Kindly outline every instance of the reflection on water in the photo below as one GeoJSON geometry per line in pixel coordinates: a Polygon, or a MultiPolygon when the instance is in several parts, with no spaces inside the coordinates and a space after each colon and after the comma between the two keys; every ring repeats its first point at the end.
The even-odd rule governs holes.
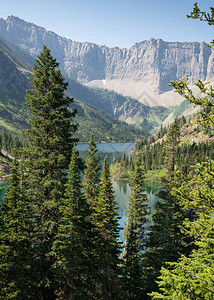
{"type": "MultiPolygon", "coordinates": [[[[113,188],[115,193],[115,199],[118,204],[118,211],[120,218],[120,226],[123,230],[127,216],[128,200],[131,190],[130,185],[128,181],[120,180],[116,180],[118,181],[112,179],[113,188]]],[[[108,154],[109,160],[109,164],[111,164],[113,160],[120,156],[122,156],[124,152],[128,156],[134,148],[136,143],[97,143],[98,156],[100,157],[100,163],[102,164],[107,153],[108,154]]],[[[155,204],[159,198],[155,195],[160,191],[161,187],[153,184],[145,184],[145,190],[147,195],[150,211],[150,215],[154,210],[155,204]]],[[[86,160],[87,156],[87,152],[85,151],[88,147],[88,144],[83,143],[77,145],[76,148],[80,153],[80,157],[86,160]]],[[[120,240],[122,240],[122,229],[120,235],[120,240]]],[[[149,216],[149,220],[151,219],[149,216]]]]}
{"type": "MultiPolygon", "coordinates": [[[[117,180],[117,181],[112,179],[113,187],[115,194],[115,200],[117,201],[118,205],[118,211],[120,218],[120,227],[123,228],[127,217],[128,201],[130,194],[131,190],[130,185],[128,181],[121,180],[117,180]]],[[[149,204],[150,212],[151,213],[154,211],[155,205],[159,198],[156,194],[160,191],[161,187],[156,185],[148,184],[146,186],[145,184],[145,189],[149,204]]],[[[121,240],[122,240],[122,236],[123,234],[121,230],[120,239],[121,240]]]]}
{"type": "MultiPolygon", "coordinates": [[[[120,180],[116,181],[112,179],[113,188],[115,193],[115,198],[118,204],[118,211],[120,218],[120,227],[123,228],[127,217],[128,200],[131,190],[130,185],[128,181],[120,180]]],[[[111,164],[113,160],[125,153],[130,156],[130,152],[135,148],[135,143],[97,143],[98,154],[102,163],[106,154],[108,154],[109,158],[109,164],[111,164]]],[[[154,210],[155,204],[158,200],[158,197],[155,195],[160,191],[161,187],[160,186],[156,186],[152,184],[145,184],[145,188],[148,200],[151,214],[154,210]]],[[[87,156],[86,149],[88,148],[88,144],[78,144],[75,149],[79,151],[81,157],[85,160],[87,156]]],[[[0,199],[3,199],[5,192],[4,188],[0,190],[0,199]]],[[[120,239],[122,240],[122,229],[120,239]]]]}

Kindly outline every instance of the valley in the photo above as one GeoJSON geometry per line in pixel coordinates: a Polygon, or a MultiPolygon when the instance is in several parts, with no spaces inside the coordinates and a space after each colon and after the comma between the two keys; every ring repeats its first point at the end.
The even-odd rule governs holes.
{"type": "MultiPolygon", "coordinates": [[[[214,73],[212,66],[213,56],[213,50],[204,43],[189,43],[167,42],[153,39],[134,44],[130,49],[110,48],[86,42],[82,43],[64,38],[46,29],[13,16],[9,16],[6,20],[0,19],[0,35],[10,46],[11,51],[21,57],[22,67],[19,62],[15,64],[26,74],[30,69],[37,54],[41,51],[44,44],[50,47],[53,55],[60,64],[60,68],[69,84],[68,91],[71,95],[84,103],[111,115],[125,122],[136,126],[151,133],[155,133],[162,123],[166,124],[173,121],[174,110],[179,111],[178,106],[183,105],[183,99],[169,87],[170,80],[184,79],[188,73],[190,85],[198,78],[213,81],[214,73]]],[[[187,116],[193,114],[194,108],[181,111],[187,116]]]]}
{"type": "MultiPolygon", "coordinates": [[[[22,0],[12,5],[31,20],[38,20],[37,12],[45,24],[68,29],[70,36],[66,38],[45,28],[12,15],[0,19],[0,299],[9,300],[60,300],[74,299],[101,300],[166,299],[170,300],[213,299],[214,292],[213,288],[214,176],[214,83],[214,40],[209,45],[201,40],[194,42],[193,33],[189,35],[189,42],[178,42],[176,32],[188,37],[189,29],[182,19],[177,27],[180,9],[187,9],[187,3],[160,2],[136,1],[135,5],[126,1],[109,1],[101,6],[100,2],[63,1],[47,3],[39,0],[34,3],[22,0]],[[101,29],[103,39],[107,29],[112,40],[115,35],[119,39],[121,32],[127,40],[138,32],[142,38],[128,47],[109,47],[98,43],[72,40],[75,31],[81,34],[81,28],[95,36],[101,29]],[[160,39],[158,33],[159,28],[165,34],[172,32],[170,41],[160,39]],[[155,38],[144,39],[152,26],[155,38]]],[[[210,13],[200,9],[196,2],[187,18],[200,20],[214,26],[214,7],[210,7],[210,13]]]]}

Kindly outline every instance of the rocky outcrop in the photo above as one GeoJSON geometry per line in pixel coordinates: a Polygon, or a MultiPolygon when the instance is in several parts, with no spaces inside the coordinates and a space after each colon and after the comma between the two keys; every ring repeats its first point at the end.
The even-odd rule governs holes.
{"type": "MultiPolygon", "coordinates": [[[[139,83],[158,93],[162,93],[170,90],[168,84],[170,80],[175,80],[185,78],[188,73],[190,84],[198,79],[214,81],[214,51],[204,43],[192,42],[168,42],[152,39],[134,44],[130,49],[110,48],[86,42],[82,43],[67,39],[36,25],[24,21],[16,17],[10,16],[5,20],[0,18],[0,35],[5,39],[28,51],[34,57],[39,54],[45,44],[50,48],[54,57],[59,61],[61,69],[67,76],[84,83],[89,83],[92,81],[101,81],[108,80],[109,82],[117,80],[126,82],[139,83]]],[[[135,87],[131,83],[129,91],[135,87]]]]}

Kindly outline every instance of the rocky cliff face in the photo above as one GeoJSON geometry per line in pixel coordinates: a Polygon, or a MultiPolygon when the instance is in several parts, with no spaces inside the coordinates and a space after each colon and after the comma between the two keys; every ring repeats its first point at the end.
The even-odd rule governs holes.
{"type": "Polygon", "coordinates": [[[132,91],[135,84],[146,86],[154,92],[161,93],[171,90],[168,85],[170,80],[183,79],[188,74],[191,83],[198,79],[214,81],[214,51],[204,43],[191,43],[167,42],[153,39],[134,44],[130,49],[110,48],[86,42],[82,43],[66,39],[42,28],[30,23],[28,23],[16,17],[11,16],[5,20],[0,18],[0,36],[7,40],[28,51],[31,55],[35,56],[39,54],[45,44],[50,48],[54,57],[59,61],[61,69],[67,76],[84,83],[96,82],[105,87],[105,81],[109,82],[109,89],[117,91],[117,82],[129,83],[130,87],[126,94],[132,97],[132,91]]]}

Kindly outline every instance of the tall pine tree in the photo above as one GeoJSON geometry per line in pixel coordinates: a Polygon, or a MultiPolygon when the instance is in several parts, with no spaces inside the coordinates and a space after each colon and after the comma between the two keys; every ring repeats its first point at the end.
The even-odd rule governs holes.
{"type": "Polygon", "coordinates": [[[147,227],[146,223],[148,222],[147,215],[148,217],[148,202],[147,197],[145,193],[144,182],[144,173],[139,156],[136,157],[134,164],[134,170],[131,177],[131,194],[129,199],[128,216],[125,228],[125,236],[124,251],[122,259],[123,276],[124,284],[124,288],[127,294],[125,299],[142,299],[143,294],[142,289],[142,252],[145,251],[145,242],[147,231],[147,227]]]}
{"type": "Polygon", "coordinates": [[[191,241],[179,230],[185,218],[190,218],[189,210],[184,210],[176,196],[172,194],[172,189],[179,186],[184,180],[182,174],[176,173],[175,168],[176,161],[175,160],[176,149],[179,141],[180,133],[179,127],[176,119],[170,129],[167,135],[166,144],[166,158],[165,163],[166,169],[166,173],[163,179],[163,188],[159,193],[160,200],[156,204],[154,213],[152,215],[152,223],[146,244],[147,250],[144,256],[143,262],[144,274],[144,298],[149,300],[148,292],[155,291],[159,288],[156,282],[162,267],[169,261],[173,262],[178,260],[180,253],[188,254],[192,250],[190,246],[185,246],[191,241]]]}
{"type": "Polygon", "coordinates": [[[78,157],[74,146],[73,148],[68,177],[68,182],[66,186],[65,197],[61,206],[60,210],[62,217],[60,221],[60,225],[58,237],[54,245],[54,250],[57,256],[57,260],[55,267],[56,272],[61,284],[59,288],[59,294],[63,299],[67,299],[72,296],[72,299],[90,299],[95,291],[93,290],[94,282],[93,248],[92,229],[93,227],[90,221],[90,211],[89,206],[82,192],[81,176],[78,161],[78,157]]]}
{"type": "Polygon", "coordinates": [[[33,238],[32,243],[36,253],[32,263],[36,274],[35,279],[37,283],[37,287],[34,292],[36,299],[55,299],[55,292],[57,289],[57,283],[51,268],[54,263],[56,258],[51,254],[52,247],[57,235],[60,217],[59,206],[64,195],[66,178],[65,171],[69,164],[72,147],[75,141],[72,137],[72,135],[76,128],[72,123],[73,118],[77,112],[69,110],[73,99],[64,95],[67,85],[58,67],[58,63],[52,57],[48,48],[45,45],[43,50],[36,60],[34,67],[34,75],[30,80],[34,88],[28,91],[26,98],[26,105],[29,111],[29,122],[32,128],[25,131],[28,145],[24,152],[26,163],[26,170],[28,173],[28,180],[33,191],[31,198],[34,216],[33,217],[33,238]]]}
{"type": "Polygon", "coordinates": [[[32,247],[31,239],[32,221],[32,207],[28,197],[27,186],[22,166],[22,162],[19,162],[15,153],[15,155],[12,167],[11,181],[1,206],[0,246],[0,299],[33,299],[33,291],[35,287],[34,280],[34,270],[32,269],[31,260],[35,250],[32,247]]]}
{"type": "Polygon", "coordinates": [[[98,201],[96,206],[94,209],[94,219],[95,225],[98,231],[97,252],[99,260],[99,272],[98,276],[100,285],[100,296],[98,293],[98,299],[119,299],[118,281],[119,275],[119,263],[120,247],[118,239],[119,237],[119,225],[118,221],[119,219],[118,214],[116,208],[116,204],[115,197],[113,193],[112,184],[110,176],[109,166],[108,162],[108,158],[106,155],[104,162],[102,174],[100,181],[100,189],[98,201]]]}
{"type": "Polygon", "coordinates": [[[176,152],[177,148],[180,138],[180,128],[179,128],[177,120],[175,119],[169,130],[168,134],[167,135],[165,149],[166,154],[165,155],[165,166],[167,171],[166,178],[170,179],[174,174],[176,162],[176,152]]]}
{"type": "Polygon", "coordinates": [[[84,171],[83,188],[84,194],[92,209],[96,204],[98,198],[99,192],[99,186],[100,168],[98,164],[99,163],[99,159],[97,155],[97,147],[92,134],[89,143],[89,150],[87,150],[88,156],[86,160],[86,166],[84,171]]]}

